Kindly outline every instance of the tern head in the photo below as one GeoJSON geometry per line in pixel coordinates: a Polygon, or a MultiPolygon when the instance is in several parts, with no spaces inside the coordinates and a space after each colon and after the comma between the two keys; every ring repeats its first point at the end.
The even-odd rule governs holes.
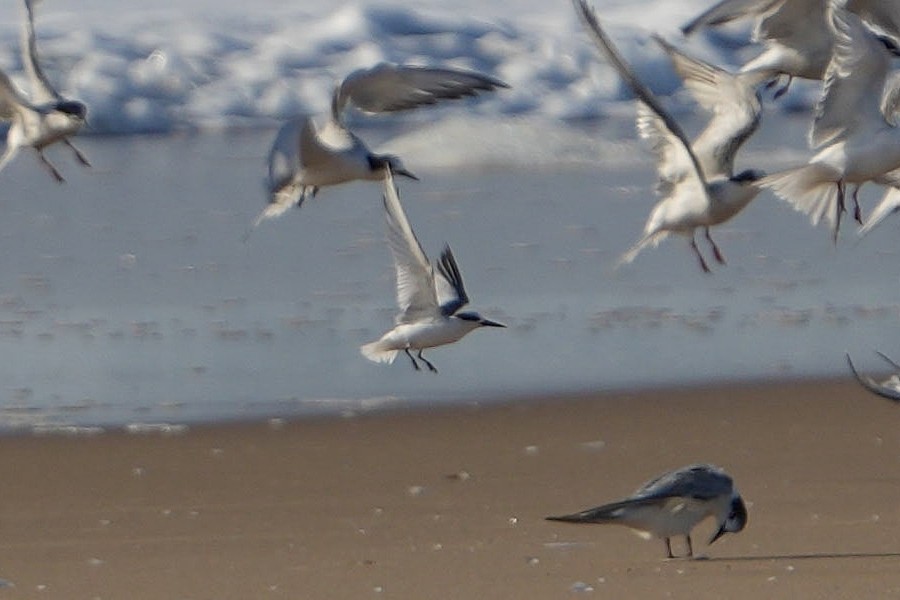
{"type": "Polygon", "coordinates": [[[392,155],[373,155],[369,155],[369,164],[372,171],[380,171],[386,168],[390,168],[392,174],[406,177],[418,181],[418,177],[405,168],[399,157],[392,155]]]}
{"type": "Polygon", "coordinates": [[[756,169],[747,169],[735,175],[730,179],[734,182],[741,184],[753,184],[767,175],[764,171],[756,169]]]}
{"type": "Polygon", "coordinates": [[[500,323],[486,319],[476,312],[458,312],[452,316],[466,322],[472,323],[473,328],[480,327],[496,327],[505,328],[506,326],[500,323]]]}
{"type": "Polygon", "coordinates": [[[85,120],[87,112],[86,106],[81,102],[69,100],[64,100],[55,104],[54,109],[61,112],[81,120],[85,120]]]}
{"type": "Polygon", "coordinates": [[[709,542],[710,545],[726,533],[737,533],[744,529],[746,525],[748,517],[746,507],[740,495],[735,492],[732,497],[729,513],[709,542]]]}

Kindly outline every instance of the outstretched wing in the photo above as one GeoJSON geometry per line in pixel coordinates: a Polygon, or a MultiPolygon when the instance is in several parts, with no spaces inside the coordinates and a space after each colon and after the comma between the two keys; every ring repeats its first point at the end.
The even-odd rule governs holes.
{"type": "Polygon", "coordinates": [[[30,82],[31,89],[30,98],[33,103],[37,105],[56,101],[62,98],[52,86],[41,68],[38,60],[34,24],[34,13],[33,6],[34,0],[24,0],[25,20],[21,35],[21,48],[23,63],[30,82]]]}
{"type": "Polygon", "coordinates": [[[437,267],[438,275],[435,279],[436,290],[441,312],[445,316],[449,316],[454,314],[469,302],[463,281],[453,253],[449,245],[445,245],[437,267]]]}
{"type": "Polygon", "coordinates": [[[507,83],[480,73],[455,69],[397,65],[382,63],[368,69],[354,71],[335,89],[332,100],[332,116],[335,121],[340,122],[342,113],[349,103],[364,112],[375,113],[400,111],[437,103],[441,100],[454,99],[477,95],[480,91],[492,91],[498,88],[508,88],[507,83]]]}
{"type": "Polygon", "coordinates": [[[777,5],[784,2],[784,0],[722,0],[696,17],[681,28],[684,35],[689,36],[701,27],[710,26],[715,26],[750,17],[759,17],[777,5]]]}
{"type": "MultiPolygon", "coordinates": [[[[859,374],[854,365],[849,355],[850,354],[846,354],[846,359],[849,367],[853,375],[859,384],[872,393],[893,401],[900,401],[900,387],[895,387],[889,386],[876,382],[870,377],[859,374]]],[[[886,359],[893,364],[894,363],[882,355],[882,357],[886,359]]]]}
{"type": "Polygon", "coordinates": [[[409,223],[398,194],[390,169],[386,169],[383,197],[388,226],[388,240],[394,259],[397,280],[396,285],[397,300],[400,310],[396,320],[397,324],[414,322],[424,318],[430,318],[440,315],[433,268],[409,223]]]}
{"type": "Polygon", "coordinates": [[[0,69],[0,120],[8,121],[13,119],[17,112],[24,109],[31,110],[31,104],[24,98],[22,94],[6,74],[0,69]]]}
{"type": "Polygon", "coordinates": [[[815,118],[810,134],[810,143],[816,148],[836,141],[852,132],[857,132],[864,128],[885,126],[885,117],[882,113],[882,94],[886,77],[890,67],[890,57],[888,51],[881,43],[863,24],[858,16],[837,6],[831,6],[831,13],[835,40],[834,51],[826,73],[823,91],[817,106],[815,118]]]}
{"type": "Polygon", "coordinates": [[[701,163],[705,176],[709,179],[719,176],[732,177],[735,155],[744,142],[757,130],[760,122],[761,106],[756,91],[746,78],[731,73],[716,66],[686,55],[658,36],[653,36],[670,57],[676,71],[683,81],[686,88],[700,105],[713,114],[708,125],[692,144],[692,149],[701,163]]]}
{"type": "Polygon", "coordinates": [[[643,84],[625,61],[601,27],[592,8],[587,4],[587,0],[575,0],[575,8],[583,22],[597,45],[604,53],[638,98],[654,112],[676,138],[690,158],[691,163],[705,193],[706,187],[706,178],[702,168],[691,148],[689,140],[679,125],[663,107],[654,94],[643,84]]]}

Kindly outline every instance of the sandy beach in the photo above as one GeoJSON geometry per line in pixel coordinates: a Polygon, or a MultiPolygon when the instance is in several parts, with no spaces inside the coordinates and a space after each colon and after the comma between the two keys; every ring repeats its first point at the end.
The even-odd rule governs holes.
{"type": "Polygon", "coordinates": [[[838,380],[539,399],[506,404],[326,419],[194,427],[176,434],[105,433],[92,436],[20,436],[0,439],[0,475],[5,483],[0,512],[0,576],[8,582],[0,597],[19,598],[447,598],[660,597],[703,598],[851,598],[900,596],[899,407],[863,392],[854,382],[838,380]],[[654,474],[695,461],[715,462],[730,471],[748,503],[749,523],[744,532],[705,546],[713,524],[704,522],[695,534],[695,550],[704,560],[665,560],[662,542],[642,540],[624,528],[569,525],[544,521],[543,516],[577,510],[622,497],[654,474]]]}

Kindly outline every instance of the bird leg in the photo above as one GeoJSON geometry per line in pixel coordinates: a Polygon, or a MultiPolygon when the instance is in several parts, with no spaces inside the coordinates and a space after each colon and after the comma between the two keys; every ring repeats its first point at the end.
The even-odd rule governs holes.
{"type": "Polygon", "coordinates": [[[861,214],[861,210],[858,199],[858,195],[861,185],[862,184],[857,184],[854,188],[853,194],[852,195],[854,203],[854,218],[861,226],[863,222],[861,214]]]}
{"type": "Polygon", "coordinates": [[[38,150],[38,154],[41,161],[44,165],[48,168],[52,175],[58,183],[64,183],[65,179],[53,165],[49,161],[41,150],[38,150]]]}
{"type": "Polygon", "coordinates": [[[418,364],[412,354],[410,353],[409,348],[405,348],[404,351],[406,354],[410,359],[416,371],[417,371],[421,370],[418,364]]]}
{"type": "Polygon", "coordinates": [[[706,262],[700,252],[698,248],[695,240],[693,234],[691,234],[690,241],[690,245],[692,249],[696,255],[699,261],[700,265],[702,269],[705,273],[711,273],[711,272],[706,262]]]}
{"type": "Polygon", "coordinates": [[[717,261],[718,262],[723,265],[727,264],[725,260],[718,247],[712,239],[710,235],[710,231],[709,227],[705,227],[704,230],[706,239],[707,239],[714,253],[714,255],[717,261]]]}
{"type": "Polygon", "coordinates": [[[688,534],[684,537],[686,537],[688,552],[687,556],[692,558],[693,556],[692,540],[689,534],[688,534]]]}
{"type": "Polygon", "coordinates": [[[834,183],[837,187],[837,198],[836,213],[833,234],[833,242],[836,244],[838,240],[839,229],[843,213],[846,213],[845,200],[846,189],[844,181],[838,181],[834,183]]]}
{"type": "Polygon", "coordinates": [[[75,155],[77,160],[85,167],[90,167],[92,166],[84,154],[77,148],[67,139],[64,138],[62,141],[72,150],[75,155]]]}
{"type": "Polygon", "coordinates": [[[673,559],[674,557],[671,547],[671,542],[669,536],[664,539],[667,553],[667,558],[669,559],[673,559]]]}
{"type": "Polygon", "coordinates": [[[422,354],[423,350],[420,349],[418,353],[417,352],[417,357],[425,363],[431,372],[435,373],[435,374],[439,372],[437,370],[432,363],[425,358],[422,354]]]}

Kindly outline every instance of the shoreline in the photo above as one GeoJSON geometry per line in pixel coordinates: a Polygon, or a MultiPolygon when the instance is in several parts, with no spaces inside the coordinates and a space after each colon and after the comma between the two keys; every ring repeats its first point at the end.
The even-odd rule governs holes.
{"type": "Polygon", "coordinates": [[[900,483],[900,411],[848,380],[629,393],[541,401],[323,419],[191,427],[179,435],[16,436],[0,438],[0,474],[8,484],[0,508],[0,578],[12,584],[0,593],[9,597],[86,598],[221,598],[225,597],[394,598],[442,597],[543,598],[593,591],[623,597],[757,598],[762,597],[882,597],[900,593],[897,490],[900,483]],[[718,464],[730,472],[749,507],[748,528],[706,547],[712,524],[706,521],[695,530],[695,553],[707,560],[665,560],[662,541],[643,541],[621,526],[592,527],[546,522],[545,515],[577,510],[619,498],[666,469],[700,461],[718,464]]]}
{"type": "Polygon", "coordinates": [[[456,399],[444,398],[438,401],[392,397],[339,401],[334,408],[323,409],[326,403],[310,401],[317,409],[302,407],[292,410],[259,410],[258,414],[232,415],[211,419],[206,417],[135,419],[110,424],[73,421],[55,423],[50,421],[0,427],[0,439],[23,437],[88,437],[111,434],[177,436],[196,430],[225,427],[257,426],[264,425],[277,429],[289,423],[339,421],[363,418],[386,418],[406,414],[429,414],[452,413],[459,410],[490,410],[513,406],[591,402],[624,397],[638,396],[643,398],[669,394],[680,395],[702,390],[705,394],[714,390],[725,393],[733,389],[754,389],[813,384],[843,384],[854,381],[851,376],[817,376],[799,375],[794,377],[726,379],[707,384],[696,382],[684,382],[676,384],[602,389],[576,389],[544,392],[525,395],[517,393],[482,395],[473,393],[456,399]]]}

